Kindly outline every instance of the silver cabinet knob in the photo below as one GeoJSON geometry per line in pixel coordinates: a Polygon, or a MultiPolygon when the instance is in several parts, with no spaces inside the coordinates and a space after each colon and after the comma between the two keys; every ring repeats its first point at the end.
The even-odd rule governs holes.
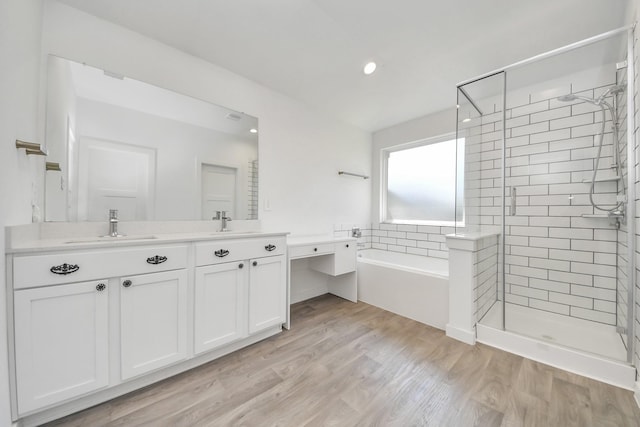
{"type": "Polygon", "coordinates": [[[124,280],[122,284],[123,286],[123,287],[127,288],[131,286],[132,285],[132,281],[130,280],[124,280]]]}
{"type": "Polygon", "coordinates": [[[104,291],[106,289],[106,285],[104,283],[100,283],[96,286],[96,290],[100,292],[104,291]]]}

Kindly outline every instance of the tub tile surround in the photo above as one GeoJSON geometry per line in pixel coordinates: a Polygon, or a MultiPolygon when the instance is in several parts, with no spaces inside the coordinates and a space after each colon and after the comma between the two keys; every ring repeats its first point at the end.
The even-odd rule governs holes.
{"type": "Polygon", "coordinates": [[[454,227],[401,224],[373,223],[369,224],[334,224],[334,235],[339,236],[350,235],[352,227],[359,227],[362,232],[362,236],[358,241],[360,249],[377,249],[387,251],[412,254],[444,259],[448,259],[448,250],[445,236],[455,232],[454,227]]]}
{"type": "MultiPolygon", "coordinates": [[[[510,196],[506,201],[506,300],[510,303],[614,326],[620,321],[616,316],[616,271],[624,268],[624,260],[617,256],[619,236],[626,243],[624,227],[618,232],[607,218],[586,218],[581,216],[597,214],[588,199],[589,184],[582,181],[591,178],[602,116],[598,108],[581,102],[564,103],[556,100],[557,96],[572,92],[572,85],[561,85],[556,88],[509,95],[506,113],[506,193],[510,194],[510,186],[517,186],[517,216],[509,216],[510,196]]],[[[481,125],[466,128],[465,215],[469,228],[488,229],[498,227],[501,222],[502,110],[483,116],[481,125]]],[[[586,88],[579,94],[589,97],[595,97],[615,82],[615,73],[589,73],[574,80],[574,87],[586,88]],[[587,82],[593,85],[595,80],[597,86],[587,89],[587,82]]],[[[603,153],[599,167],[599,178],[613,175],[610,118],[607,113],[603,153]]],[[[596,183],[596,203],[615,203],[617,192],[616,182],[596,183]]],[[[620,139],[626,138],[625,125],[621,123],[620,139]]]]}

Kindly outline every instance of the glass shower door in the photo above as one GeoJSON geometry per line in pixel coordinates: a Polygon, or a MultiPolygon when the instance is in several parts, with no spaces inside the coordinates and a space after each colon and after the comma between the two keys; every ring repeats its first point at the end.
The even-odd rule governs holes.
{"type": "Polygon", "coordinates": [[[505,236],[503,214],[505,200],[503,196],[505,155],[504,149],[505,91],[505,72],[499,72],[458,86],[457,97],[457,125],[458,165],[464,164],[463,186],[460,181],[456,187],[456,217],[464,219],[456,222],[456,234],[469,233],[496,234],[500,236],[496,244],[478,251],[476,255],[476,279],[474,287],[475,320],[502,330],[504,326],[503,308],[504,292],[502,276],[502,267],[504,259],[503,245],[500,239],[505,236]]]}
{"type": "MultiPolygon", "coordinates": [[[[585,52],[571,52],[507,71],[505,141],[505,217],[504,328],[508,331],[617,360],[627,360],[624,330],[616,330],[620,309],[618,290],[624,272],[625,230],[624,206],[620,201],[624,191],[624,171],[618,166],[625,162],[621,156],[626,152],[625,108],[616,108],[626,98],[622,86],[625,74],[616,69],[616,63],[598,65],[597,72],[568,71],[585,52]],[[532,76],[543,75],[549,78],[536,83],[532,76]]],[[[587,49],[602,49],[595,44],[587,49]]]]}

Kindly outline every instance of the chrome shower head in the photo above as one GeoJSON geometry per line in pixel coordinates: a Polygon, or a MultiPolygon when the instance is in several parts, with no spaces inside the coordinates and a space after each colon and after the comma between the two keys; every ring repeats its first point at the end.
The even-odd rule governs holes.
{"type": "Polygon", "coordinates": [[[614,94],[614,95],[623,92],[626,88],[626,84],[620,84],[618,85],[614,85],[610,87],[600,96],[596,99],[589,98],[584,96],[573,94],[569,94],[558,97],[557,100],[561,102],[569,102],[577,100],[580,100],[599,106],[602,104],[608,105],[603,100],[608,96],[614,94]]]}
{"type": "Polygon", "coordinates": [[[558,101],[565,102],[569,102],[573,101],[577,99],[577,96],[573,94],[566,94],[568,95],[564,95],[557,98],[558,101]]]}
{"type": "Polygon", "coordinates": [[[572,101],[579,100],[598,106],[600,106],[602,102],[601,98],[597,99],[597,100],[583,96],[574,94],[569,94],[561,96],[556,99],[561,102],[570,102],[572,101]]]}

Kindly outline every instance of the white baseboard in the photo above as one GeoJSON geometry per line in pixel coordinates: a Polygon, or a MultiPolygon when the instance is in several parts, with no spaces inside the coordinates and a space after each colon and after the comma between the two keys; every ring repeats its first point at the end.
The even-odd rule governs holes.
{"type": "Polygon", "coordinates": [[[296,291],[292,290],[291,293],[291,299],[290,303],[293,304],[323,295],[328,293],[328,288],[325,284],[325,286],[319,286],[312,288],[308,288],[296,291]]]}
{"type": "Polygon", "coordinates": [[[447,336],[470,345],[474,345],[476,341],[476,334],[474,330],[467,330],[455,327],[447,323],[445,331],[447,336]]]}

